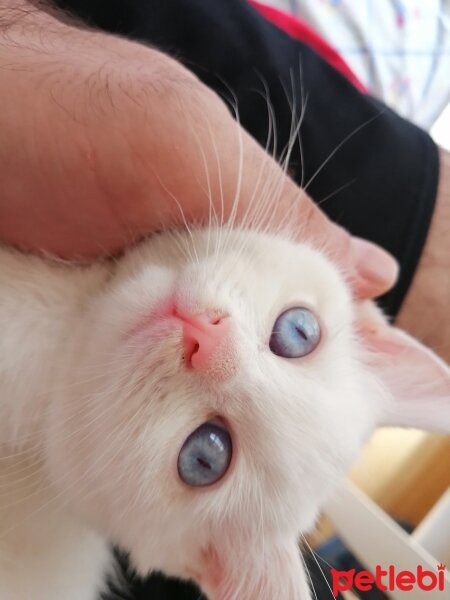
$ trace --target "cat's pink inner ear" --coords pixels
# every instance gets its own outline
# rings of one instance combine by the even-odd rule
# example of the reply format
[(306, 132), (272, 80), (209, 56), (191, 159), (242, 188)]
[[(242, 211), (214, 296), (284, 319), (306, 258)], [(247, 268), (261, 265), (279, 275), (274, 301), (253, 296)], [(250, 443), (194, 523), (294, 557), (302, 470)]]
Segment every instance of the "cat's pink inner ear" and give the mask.
[(387, 398), (383, 414), (383, 423), (390, 425), (408, 426), (445, 432), (450, 432), (450, 368), (437, 354), (403, 331), (388, 324), (378, 310), (362, 310), (358, 330), (369, 350), (367, 360), (375, 373), (387, 390)]

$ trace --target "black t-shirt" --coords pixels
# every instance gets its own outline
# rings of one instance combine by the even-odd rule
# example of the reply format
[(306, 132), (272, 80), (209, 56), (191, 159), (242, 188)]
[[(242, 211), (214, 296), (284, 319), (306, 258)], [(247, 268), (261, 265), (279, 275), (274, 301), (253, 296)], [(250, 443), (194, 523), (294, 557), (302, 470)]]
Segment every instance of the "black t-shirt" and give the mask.
[[(289, 172), (298, 183), (306, 185), (309, 194), (331, 218), (356, 235), (372, 240), (387, 249), (399, 260), (402, 269), (399, 283), (383, 300), (384, 308), (392, 315), (396, 314), (407, 291), (422, 251), (433, 211), (438, 182), (438, 155), (436, 146), (425, 132), (403, 119), (380, 102), (362, 93), (309, 47), (289, 36), (268, 22), (244, 0), (54, 0), (59, 6), (70, 10), (91, 25), (151, 44), (180, 60), (206, 84), (224, 97), (233, 109), (237, 101), (240, 123), (265, 147), (268, 133), (267, 89), (275, 117), (278, 149), (283, 150), (289, 142), (292, 123), (291, 105), (296, 104), (296, 120), (300, 117), (305, 97), (307, 102), (300, 131), (303, 159), (298, 145), (294, 146), (289, 165)], [(107, 594), (107, 600), (120, 597), (189, 600), (199, 599), (198, 590), (191, 586), (154, 576), (145, 581), (136, 579), (130, 584), (131, 596)], [(318, 598), (326, 598), (330, 592), (312, 560), (310, 567)]]

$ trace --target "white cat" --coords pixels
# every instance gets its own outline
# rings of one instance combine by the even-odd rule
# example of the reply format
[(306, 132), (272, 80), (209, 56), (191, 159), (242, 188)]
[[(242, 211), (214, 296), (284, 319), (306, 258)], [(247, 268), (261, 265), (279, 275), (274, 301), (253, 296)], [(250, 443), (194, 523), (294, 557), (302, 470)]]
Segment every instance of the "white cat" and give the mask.
[(279, 236), (247, 231), (211, 229), (176, 235), (168, 233), (153, 236), (118, 260), (83, 268), (0, 250), (0, 600), (95, 600), (113, 563), (108, 544), (115, 543), (130, 552), (131, 561), (143, 575), (153, 569), (196, 581), (211, 600), (308, 600), (311, 596), (297, 545), (298, 534), (311, 530), (321, 505), (345, 473), (368, 435), (379, 423), (414, 425), (450, 431), (450, 373), (445, 364), (409, 337), (386, 324), (372, 305), (355, 303), (341, 273), (322, 253)]

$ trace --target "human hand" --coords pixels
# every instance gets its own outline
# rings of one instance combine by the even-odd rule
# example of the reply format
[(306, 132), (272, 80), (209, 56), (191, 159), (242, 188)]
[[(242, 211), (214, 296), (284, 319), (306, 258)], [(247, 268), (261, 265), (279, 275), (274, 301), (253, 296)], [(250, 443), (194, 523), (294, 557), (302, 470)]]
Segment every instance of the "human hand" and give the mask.
[(326, 249), (346, 271), (358, 297), (374, 297), (391, 287), (398, 273), (395, 261), (386, 253), (371, 243), (356, 239), (330, 221), (263, 150), (236, 123), (221, 100), (176, 61), (151, 48), (121, 38), (83, 28), (33, 7), (23, 0), (0, 0), (0, 60), (2, 65), (0, 131), (0, 238), (25, 250), (41, 250), (76, 260), (111, 254), (152, 231), (192, 222), (205, 222), (214, 213), (221, 219), (252, 220), (276, 229), (289, 221), (302, 239), (312, 239)]

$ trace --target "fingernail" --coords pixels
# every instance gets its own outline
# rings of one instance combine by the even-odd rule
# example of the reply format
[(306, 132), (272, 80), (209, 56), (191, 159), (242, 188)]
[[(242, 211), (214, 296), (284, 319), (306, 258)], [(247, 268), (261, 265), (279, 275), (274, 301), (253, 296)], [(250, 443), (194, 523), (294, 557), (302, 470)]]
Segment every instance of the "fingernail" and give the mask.
[(382, 287), (384, 283), (388, 290), (396, 281), (399, 274), (399, 265), (392, 255), (377, 245), (366, 240), (357, 237), (353, 237), (351, 242), (356, 266), (359, 276)]

